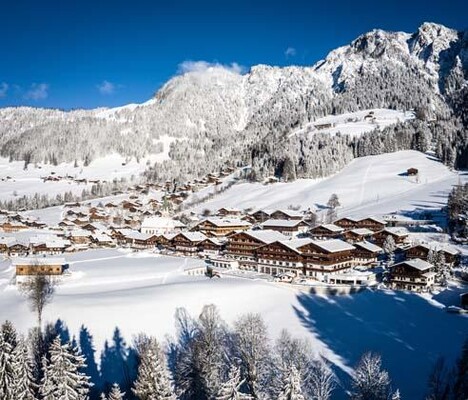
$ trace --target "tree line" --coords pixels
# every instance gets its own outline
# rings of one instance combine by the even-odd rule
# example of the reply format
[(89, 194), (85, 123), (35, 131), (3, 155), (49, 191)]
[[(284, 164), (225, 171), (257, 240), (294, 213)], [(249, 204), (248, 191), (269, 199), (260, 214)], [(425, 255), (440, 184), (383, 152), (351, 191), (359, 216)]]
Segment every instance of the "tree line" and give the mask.
[[(72, 336), (63, 321), (30, 330), (26, 338), (18, 333), (11, 322), (7, 321), (0, 326), (0, 399), (5, 400), (68, 400), (101, 399), (116, 400), (129, 399), (152, 400), (238, 400), (242, 399), (315, 400), (332, 399), (338, 388), (345, 391), (351, 400), (401, 400), (400, 392), (393, 384), (380, 356), (370, 352), (363, 354), (356, 366), (348, 383), (340, 381), (327, 361), (315, 353), (308, 341), (292, 336), (284, 330), (275, 341), (268, 336), (266, 324), (258, 313), (241, 315), (230, 327), (220, 316), (215, 305), (206, 305), (198, 317), (194, 318), (182, 307), (175, 313), (176, 335), (163, 343), (153, 337), (143, 334), (136, 335), (131, 346), (126, 344), (118, 328), (114, 332), (112, 340), (105, 343), (98, 364), (92, 335), (86, 327), (81, 327), (78, 338)], [(451, 370), (439, 359), (428, 379), (426, 400), (460, 400), (468, 397), (468, 341), (466, 341), (456, 365)]]

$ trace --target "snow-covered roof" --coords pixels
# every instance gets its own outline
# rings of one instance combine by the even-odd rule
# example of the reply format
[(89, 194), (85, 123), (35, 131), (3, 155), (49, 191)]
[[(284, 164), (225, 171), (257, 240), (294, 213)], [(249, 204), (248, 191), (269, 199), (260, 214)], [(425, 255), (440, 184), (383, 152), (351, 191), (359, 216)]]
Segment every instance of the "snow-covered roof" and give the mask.
[(369, 236), (374, 234), (375, 233), (371, 230), (366, 228), (355, 228), (357, 229), (352, 229), (351, 232), (357, 235), (364, 236)]
[(373, 252), (382, 252), (383, 250), (382, 248), (372, 243), (365, 241), (361, 241), (363, 242), (358, 242), (354, 243), (354, 246), (360, 247), (366, 250)]
[(291, 220), (273, 219), (269, 219), (261, 224), (262, 227), (288, 227), (292, 228), (295, 227), (300, 224), (304, 224), (305, 222), (301, 220)]
[(389, 227), (384, 229), (385, 232), (391, 233), (397, 236), (407, 236), (409, 232), (406, 229), (397, 227)]
[(242, 232), (264, 243), (268, 244), (277, 241), (287, 240), (288, 238), (280, 232), (266, 229), (267, 230), (252, 230)]
[(425, 271), (430, 269), (434, 267), (433, 265), (428, 262), (418, 258), (414, 258), (416, 259), (407, 260), (403, 262), (394, 265), (393, 267), (404, 264), (408, 265), (420, 271)]
[(332, 232), (342, 232), (344, 229), (341, 227), (331, 223), (329, 224), (323, 224), (319, 226)]
[(368, 219), (376, 222), (385, 225), (387, 224), (387, 220), (386, 222), (383, 218), (373, 217), (375, 216), (372, 216), (368, 217), (364, 217), (358, 220), (361, 221)]
[(193, 242), (203, 241), (203, 240), (207, 239), (207, 236), (200, 232), (195, 231), (193, 232), (181, 232), (180, 235), (182, 235), (189, 240)]
[(31, 257), (29, 258), (17, 258), (12, 261), (13, 266), (22, 265), (27, 265), (31, 266), (38, 265), (62, 265), (66, 264), (66, 262), (65, 258), (61, 257), (62, 258), (52, 257)]
[(311, 239), (307, 238), (300, 238), (302, 239), (297, 239), (278, 241), (282, 244), (286, 246), (295, 251), (299, 251), (298, 249), (303, 246), (304, 246), (313, 242)]
[(155, 235), (151, 234), (146, 234), (136, 231), (132, 231), (130, 234), (126, 235), (125, 235), (127, 239), (138, 240), (147, 240)]
[(287, 209), (279, 209), (269, 213), (269, 215), (273, 214), (275, 212), (280, 212), (290, 217), (303, 217), (303, 213), (299, 211)]
[(352, 245), (340, 239), (331, 239), (329, 240), (315, 240), (314, 239), (313, 244), (327, 251), (328, 252), (335, 252), (351, 250), (355, 249), (356, 248)]
[(208, 221), (214, 225), (218, 227), (242, 226), (250, 226), (252, 225), (248, 222), (237, 218), (208, 218), (200, 222)]
[(180, 221), (165, 217), (156, 217), (152, 216), (154, 217), (148, 217), (144, 219), (141, 225), (141, 228), (165, 229), (171, 229), (184, 227), (185, 225), (182, 223)]

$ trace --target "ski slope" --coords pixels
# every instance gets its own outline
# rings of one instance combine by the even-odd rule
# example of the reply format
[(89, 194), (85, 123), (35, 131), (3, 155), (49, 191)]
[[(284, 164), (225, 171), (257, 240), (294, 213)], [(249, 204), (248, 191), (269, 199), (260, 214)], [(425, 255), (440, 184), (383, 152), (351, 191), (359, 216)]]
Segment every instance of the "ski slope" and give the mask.
[[(278, 183), (266, 185), (261, 183), (242, 183), (234, 186), (210, 200), (197, 206), (195, 210), (199, 212), (205, 209), (216, 210), (222, 207), (228, 207), (260, 209), (286, 208), (292, 206), (304, 209), (310, 208), (319, 210), (324, 209), (331, 194), (336, 193), (342, 206), (338, 209), (339, 216), (350, 216), (359, 217), (369, 215), (381, 215), (396, 211), (409, 212), (419, 209), (437, 209), (445, 205), (447, 194), (458, 180), (466, 180), (466, 176), (450, 170), (432, 157), (416, 151), (401, 151), (393, 153), (357, 158), (336, 175), (323, 179), (302, 179), (286, 183)], [(419, 178), (405, 176), (406, 170), (411, 167), (418, 168)]]
[[(308, 338), (315, 352), (324, 356), (332, 362), (339, 377), (346, 386), (353, 367), (363, 352), (370, 350), (381, 353), (395, 385), (401, 389), (403, 398), (413, 399), (422, 398), (430, 369), (441, 354), (450, 362), (455, 360), (468, 329), (468, 317), (450, 314), (443, 310), (444, 303), (457, 300), (460, 288), (452, 287), (434, 298), (400, 292), (384, 291), (367, 291), (350, 296), (311, 296), (289, 286), (252, 279), (223, 276), (219, 279), (210, 279), (204, 276), (187, 276), (183, 269), (203, 265), (201, 260), (161, 256), (149, 253), (133, 253), (121, 250), (93, 250), (66, 256), (72, 272), (58, 288), (52, 303), (45, 308), (44, 319), (48, 321), (64, 320), (70, 329), (72, 335), (77, 335), (82, 324), (88, 327), (93, 336), (99, 354), (105, 340), (111, 338), (114, 328), (118, 325), (128, 344), (139, 331), (155, 335), (161, 340), (175, 332), (173, 317), (177, 307), (185, 307), (192, 315), (198, 315), (205, 304), (217, 304), (223, 318), (231, 323), (242, 313), (251, 312), (260, 313), (267, 323), (271, 336), (276, 338), (282, 329), (288, 329), (293, 335)], [(0, 263), (0, 320), (10, 319), (23, 331), (34, 325), (35, 320), (24, 299), (9, 282), (14, 273), (7, 260)], [(335, 399), (345, 399), (344, 393), (339, 389)], [(432, 329), (442, 325), (445, 329)]]

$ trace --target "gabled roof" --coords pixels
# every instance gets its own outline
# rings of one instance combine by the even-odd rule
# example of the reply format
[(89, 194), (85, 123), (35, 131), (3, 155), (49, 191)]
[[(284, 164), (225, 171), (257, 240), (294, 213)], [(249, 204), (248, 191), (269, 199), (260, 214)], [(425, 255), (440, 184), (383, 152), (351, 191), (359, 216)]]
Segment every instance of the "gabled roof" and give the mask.
[(276, 212), (279, 212), (284, 214), (290, 217), (303, 217), (303, 213), (299, 211), (292, 210), (286, 209), (279, 209), (274, 211), (269, 214), (270, 215)]
[(288, 227), (292, 228), (297, 226), (300, 224), (304, 224), (308, 225), (307, 223), (302, 220), (291, 220), (273, 219), (269, 219), (261, 224), (262, 227)]
[(13, 266), (22, 265), (27, 265), (32, 266), (39, 265), (37, 266), (46, 265), (62, 265), (66, 264), (66, 262), (65, 258), (45, 257), (33, 257), (29, 258), (18, 258), (13, 260), (12, 262)]
[(384, 232), (390, 233), (396, 236), (406, 236), (408, 235), (408, 231), (407, 230), (403, 228), (394, 227), (390, 227), (383, 229), (383, 233)]
[(200, 224), (206, 221), (209, 222), (218, 227), (242, 226), (250, 226), (252, 225), (248, 222), (237, 218), (208, 218), (206, 219), (201, 221)]
[(304, 246), (313, 242), (311, 239), (307, 238), (303, 238), (301, 239), (285, 240), (273, 242), (275, 243), (277, 242), (281, 244), (298, 253), (300, 253), (300, 252), (299, 248)]
[(345, 230), (341, 227), (331, 223), (329, 224), (322, 224), (312, 229), (319, 228), (323, 228), (332, 232), (341, 232)]
[(355, 248), (356, 247), (359, 247), (366, 250), (373, 252), (377, 252), (379, 253), (383, 251), (384, 250), (380, 247), (372, 243), (365, 241), (361, 241), (363, 242), (358, 242), (354, 243)]
[(200, 232), (195, 231), (193, 232), (182, 232), (173, 237), (175, 237), (180, 235), (185, 237), (187, 239), (192, 242), (199, 242), (204, 240), (207, 239), (207, 236)]
[(349, 232), (351, 232), (357, 235), (364, 236), (369, 236), (374, 234), (374, 232), (373, 231), (366, 228), (356, 228), (358, 229), (353, 229)]
[(400, 265), (407, 265), (420, 271), (426, 271), (434, 267), (433, 265), (426, 261), (422, 260), (418, 258), (414, 258), (416, 259), (407, 260), (394, 265), (391, 267), (393, 268)]
[(352, 250), (356, 247), (340, 239), (331, 239), (329, 240), (314, 240), (313, 243), (316, 246), (321, 248), (326, 251), (331, 253), (343, 251)]
[(255, 239), (263, 243), (268, 244), (277, 241), (287, 240), (288, 238), (284, 235), (277, 231), (271, 230), (265, 229), (267, 230), (252, 230), (244, 231), (241, 233), (246, 234)]

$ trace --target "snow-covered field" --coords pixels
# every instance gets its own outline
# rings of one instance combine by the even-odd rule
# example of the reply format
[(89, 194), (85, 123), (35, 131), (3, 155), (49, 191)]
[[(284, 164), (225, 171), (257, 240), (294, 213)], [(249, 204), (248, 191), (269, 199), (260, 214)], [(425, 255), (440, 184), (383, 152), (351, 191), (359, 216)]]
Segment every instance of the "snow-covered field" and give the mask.
[[(242, 312), (260, 312), (267, 322), (272, 336), (276, 336), (283, 329), (289, 329), (294, 335), (310, 338), (315, 351), (322, 353), (335, 365), (339, 377), (344, 379), (364, 351), (373, 350), (382, 354), (384, 363), (405, 398), (421, 398), (428, 373), (439, 355), (444, 355), (449, 362), (455, 359), (468, 329), (468, 318), (447, 313), (442, 308), (444, 303), (453, 301), (460, 289), (452, 288), (433, 298), (389, 291), (368, 291), (350, 296), (324, 297), (309, 295), (287, 286), (256, 280), (224, 276), (220, 279), (210, 279), (203, 276), (186, 276), (183, 269), (203, 264), (200, 260), (177, 258), (144, 253), (131, 253), (119, 250), (95, 250), (67, 256), (72, 274), (63, 280), (51, 305), (46, 308), (45, 320), (64, 319), (73, 334), (77, 334), (81, 324), (86, 325), (94, 336), (98, 350), (102, 348), (104, 340), (111, 337), (114, 327), (118, 326), (129, 343), (133, 335), (143, 331), (162, 338), (174, 332), (174, 313), (177, 307), (184, 307), (195, 316), (199, 313), (203, 305), (213, 303), (218, 305), (223, 318), (231, 322)], [(0, 267), (0, 320), (11, 319), (20, 329), (25, 330), (34, 324), (34, 317), (16, 288), (8, 283), (13, 274), (8, 262), (1, 262)]]
[[(364, 133), (376, 130), (381, 130), (388, 126), (395, 124), (399, 122), (404, 122), (415, 118), (413, 111), (405, 111), (386, 109), (370, 109), (356, 112), (328, 116), (320, 118), (310, 123), (291, 133), (290, 137), (294, 135), (321, 133), (335, 134), (339, 132), (344, 135), (348, 135), (352, 137), (359, 136)], [(330, 127), (318, 127), (316, 126), (330, 124)]]
[[(302, 209), (323, 209), (332, 192), (338, 195), (341, 206), (338, 210), (338, 216), (351, 216), (382, 215), (390, 212), (440, 208), (446, 203), (446, 197), (454, 184), (467, 179), (465, 175), (450, 170), (441, 163), (426, 155), (416, 151), (402, 151), (393, 153), (357, 158), (341, 171), (333, 176), (323, 179), (302, 179), (287, 183), (278, 183), (267, 185), (259, 183), (242, 183), (234, 186), (205, 203), (198, 205), (196, 211), (207, 209), (216, 210), (222, 207), (229, 207), (261, 209), (287, 208), (289, 206), (298, 206)], [(409, 177), (404, 174), (409, 167), (418, 168), (420, 177)]]
[[(125, 178), (129, 181), (133, 175), (136, 179), (147, 167), (147, 160), (151, 163), (162, 161), (168, 158), (169, 147), (174, 138), (165, 137), (161, 139), (164, 148), (163, 152), (142, 159), (138, 162), (134, 159), (128, 161), (123, 157), (116, 154), (96, 159), (86, 167), (81, 164), (75, 168), (73, 163), (62, 163), (56, 166), (49, 164), (28, 165), (28, 170), (24, 170), (24, 162), (18, 161), (9, 162), (7, 158), (0, 158), (0, 200), (7, 200), (26, 195), (32, 195), (36, 193), (49, 195), (51, 197), (70, 191), (74, 194), (80, 195), (84, 188), (91, 190), (92, 183), (87, 184), (74, 182), (73, 179), (97, 180), (111, 182), (115, 179)], [(69, 176), (73, 178), (59, 181), (44, 181), (40, 178), (49, 176)]]

